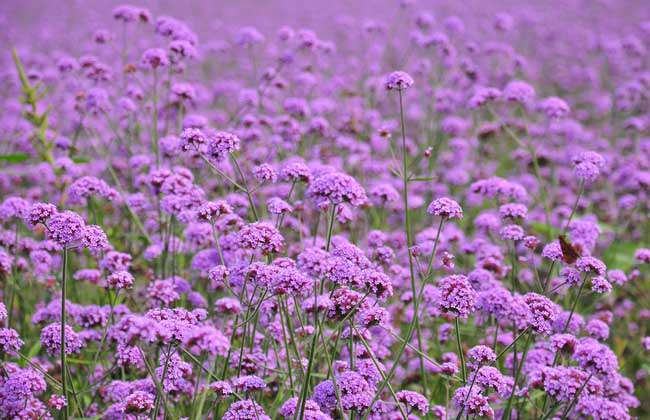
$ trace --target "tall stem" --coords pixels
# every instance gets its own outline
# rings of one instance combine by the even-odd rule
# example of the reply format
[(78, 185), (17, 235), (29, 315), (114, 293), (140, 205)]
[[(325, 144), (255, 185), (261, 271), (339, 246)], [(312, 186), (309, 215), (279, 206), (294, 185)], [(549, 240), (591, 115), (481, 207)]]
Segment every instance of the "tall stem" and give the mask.
[(68, 419), (68, 407), (70, 403), (68, 398), (67, 381), (66, 346), (65, 328), (66, 326), (66, 293), (67, 289), (66, 285), (67, 277), (68, 249), (64, 246), (63, 251), (62, 274), (61, 286), (62, 284), (61, 295), (61, 321), (60, 354), (61, 374), (62, 392), (67, 403), (62, 411), (64, 419)]
[(152, 146), (154, 149), (156, 157), (156, 167), (160, 167), (160, 153), (158, 141), (158, 101), (157, 82), (158, 80), (156, 68), (153, 71), (153, 95), (152, 100), (153, 104), (152, 115)]
[(461, 363), (461, 377), (464, 385), (467, 380), (466, 370), (466, 366), (464, 356), (464, 352), (462, 346), (460, 335), (460, 331), (458, 317), (455, 317), (455, 326), (456, 340), (458, 352)]
[[(316, 345), (321, 326), (319, 321), (318, 300), (317, 288), (314, 284), (314, 314), (315, 324), (317, 329), (314, 334), (311, 344), (307, 368), (304, 378), (297, 407), (299, 407), (296, 411), (296, 419), (302, 419), (311, 376), (313, 367)], [(326, 251), (329, 251), (330, 248), (337, 205), (332, 202), (328, 226), (326, 244)], [(322, 279), (319, 288), (319, 293), (322, 293), (324, 285)]]
[(566, 332), (569, 326), (575, 311), (577, 304), (580, 299), (583, 290), (587, 279), (586, 273), (583, 277), (583, 278), (576, 297), (574, 301), (573, 302), (569, 316), (563, 328), (562, 333)]
[[(422, 340), (422, 335), (418, 310), (418, 295), (416, 286), (414, 265), (411, 253), (411, 248), (413, 244), (411, 222), (408, 199), (408, 185), (409, 181), (408, 170), (408, 158), (406, 144), (406, 140), (404, 116), (402, 91), (399, 89), (399, 104), (402, 142), (402, 170), (403, 194), (403, 202), (405, 214), (405, 231), (407, 239), (407, 248), (411, 289), (412, 290), (413, 312), (418, 344), (418, 349), (421, 353), (423, 349)], [(420, 354), (420, 374), (423, 386), (423, 394), (427, 396), (427, 383), (424, 358)]]

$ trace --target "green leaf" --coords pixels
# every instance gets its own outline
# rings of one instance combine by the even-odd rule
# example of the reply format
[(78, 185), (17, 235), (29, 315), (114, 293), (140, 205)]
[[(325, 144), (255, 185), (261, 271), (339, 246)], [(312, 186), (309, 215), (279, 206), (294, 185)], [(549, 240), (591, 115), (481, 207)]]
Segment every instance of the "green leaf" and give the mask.
[(606, 249), (603, 254), (603, 260), (609, 268), (626, 270), (630, 268), (634, 265), (634, 253), (639, 246), (637, 243), (615, 242)]
[(544, 223), (536, 222), (530, 222), (530, 226), (535, 232), (543, 234), (548, 237), (554, 237), (555, 235), (555, 229), (551, 226), (548, 225)]
[(91, 161), (91, 158), (86, 156), (75, 156), (77, 157), (73, 157), (72, 160), (75, 163), (87, 163)]
[(18, 153), (8, 154), (4, 155), (0, 155), (0, 161), (10, 163), (21, 163), (28, 160), (30, 156), (29, 154), (20, 152)]
[(35, 341), (31, 348), (29, 350), (26, 356), (27, 356), (27, 358), (31, 359), (38, 354), (41, 348), (40, 341), (36, 340), (38, 341)]

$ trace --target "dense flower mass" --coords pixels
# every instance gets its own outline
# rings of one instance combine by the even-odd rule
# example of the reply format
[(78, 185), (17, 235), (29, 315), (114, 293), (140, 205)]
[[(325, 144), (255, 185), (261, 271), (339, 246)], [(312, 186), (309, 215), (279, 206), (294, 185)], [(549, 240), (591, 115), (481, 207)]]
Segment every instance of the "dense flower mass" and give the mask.
[(650, 418), (649, 309), (650, 231), (650, 8), (642, 1), (405, 0), (341, 1), (296, 1), (179, 2), (143, 0), (134, 5), (97, 1), (78, 7), (26, 0), (0, 2), (4, 47), (0, 57), (0, 419), (180, 419), (271, 420), (553, 419), (618, 420)]

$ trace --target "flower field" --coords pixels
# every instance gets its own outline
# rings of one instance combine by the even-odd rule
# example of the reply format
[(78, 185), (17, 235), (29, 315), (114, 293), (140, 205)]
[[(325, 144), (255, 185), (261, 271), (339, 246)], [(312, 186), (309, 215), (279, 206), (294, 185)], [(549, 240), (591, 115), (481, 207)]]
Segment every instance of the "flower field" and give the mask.
[(428, 1), (424, 0), (183, 2), (7, 1), (0, 5), (0, 303), (0, 419), (448, 420), (650, 419), (650, 7), (642, 1)]

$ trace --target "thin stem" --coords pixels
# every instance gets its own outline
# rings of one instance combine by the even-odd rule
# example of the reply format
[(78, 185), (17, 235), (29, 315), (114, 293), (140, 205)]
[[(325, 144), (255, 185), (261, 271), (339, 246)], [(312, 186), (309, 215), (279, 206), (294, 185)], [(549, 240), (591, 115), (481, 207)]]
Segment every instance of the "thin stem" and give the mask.
[[(352, 329), (356, 332), (359, 339), (365, 348), (374, 365), (384, 381), (386, 380), (386, 378), (382, 368), (376, 359), (374, 355), (372, 350), (367, 342), (357, 328), (350, 324), (351, 329)], [(390, 393), (394, 400), (403, 418), (406, 420), (409, 419), (407, 415), (404, 411), (403, 406), (399, 402), (395, 392), (392, 386), (388, 382), (387, 385)]]
[(575, 299), (573, 302), (569, 315), (565, 324), (563, 328), (562, 333), (565, 333), (569, 326), (570, 322), (572, 318), (583, 290), (586, 283), (587, 278), (587, 274), (585, 274), (582, 281)]
[(156, 397), (153, 415), (152, 419), (157, 419), (161, 400), (165, 401), (164, 392), (164, 382), (166, 378), (168, 370), (171, 357), (172, 348), (172, 344), (170, 343), (167, 348), (167, 352), (165, 354), (165, 363), (163, 369), (162, 375), (160, 381), (160, 388)]
[(67, 382), (66, 344), (65, 330), (66, 322), (66, 310), (67, 274), (68, 254), (68, 250), (65, 246), (63, 249), (62, 276), (61, 285), (61, 320), (60, 355), (61, 373), (62, 393), (67, 402), (66, 406), (62, 409), (63, 418), (68, 420), (68, 408), (70, 404), (68, 395)]
[[(413, 260), (411, 252), (411, 248), (413, 244), (411, 221), (408, 198), (408, 186), (409, 182), (408, 167), (408, 157), (406, 145), (406, 139), (402, 91), (398, 89), (399, 97), (399, 104), (402, 144), (402, 167), (403, 201), (405, 216), (405, 231), (407, 239), (407, 249), (409, 265), (410, 282), (413, 298), (413, 313), (417, 336), (418, 348), (421, 352), (423, 348), (422, 341), (422, 334), (419, 317), (418, 304), (418, 298)], [(420, 363), (420, 374), (422, 381), (424, 394), (426, 397), (427, 391), (427, 380), (425, 372), (425, 367), (424, 358), (419, 355)]]
[(593, 375), (593, 373), (590, 373), (590, 374), (582, 385), (569, 404), (563, 413), (562, 418), (562, 419), (566, 419), (571, 410), (577, 401), (578, 401), (579, 397), (585, 388), (587, 386)]
[(458, 317), (455, 318), (456, 341), (459, 357), (461, 361), (461, 377), (464, 385), (467, 381), (466, 370), (466, 366), (464, 357), (464, 353), (461, 342), (459, 322)]
[(249, 202), (253, 215), (255, 221), (259, 220), (259, 217), (246, 179), (237, 160), (235, 156), (231, 154), (231, 158), (235, 168), (242, 181), (244, 187), (245, 193)]
[(157, 83), (158, 79), (157, 72), (154, 68), (153, 73), (153, 95), (152, 100), (153, 104), (152, 115), (152, 146), (154, 149), (156, 157), (156, 167), (159, 168), (161, 163), (159, 146), (158, 141), (158, 100)]
[[(413, 348), (409, 343), (415, 330), (415, 321), (418, 317), (414, 316), (411, 322), (410, 321), (405, 340), (400, 338), (402, 343), (393, 360), (392, 366), (387, 375), (387, 381), (382, 381), (382, 384), (378, 388), (373, 399), (372, 404), (374, 404), (379, 398), (388, 381), (390, 381), (395, 373), (399, 363), (398, 363), (404, 352), (407, 346)], [(430, 275), (421, 282), (419, 294), (417, 296), (422, 296), (426, 282), (430, 276)], [(436, 249), (438, 244), (439, 234), (437, 234), (435, 243), (434, 244), (434, 250)], [(417, 349), (417, 353), (422, 357), (424, 354), (421, 349)], [(368, 414), (363, 418), (367, 418)]]
[(427, 267), (426, 273), (425, 274), (426, 278), (430, 277), (433, 268), (433, 264), (435, 259), (435, 255), (437, 248), (441, 231), (445, 221), (445, 220), (444, 216), (441, 220), (437, 230), (436, 237), (434, 243)]
[(511, 393), (504, 410), (504, 418), (509, 419), (511, 415), (511, 410), (512, 402), (517, 386), (518, 380), (520, 376), (530, 344), (531, 340), (532, 334), (528, 334), (528, 335), (521, 358), (516, 371), (514, 379)]
[(579, 204), (580, 199), (584, 192), (584, 180), (581, 179), (579, 183), (579, 191), (573, 206), (571, 212), (563, 229), (562, 228), (562, 233), (564, 233), (568, 228), (574, 216), (576, 211)]
[[(318, 297), (316, 285), (314, 285), (314, 304), (315, 308), (314, 313), (315, 324), (317, 329), (314, 334), (311, 344), (307, 368), (302, 386), (298, 405), (299, 409), (296, 412), (296, 418), (302, 419), (308, 390), (313, 368), (316, 345), (320, 331), (319, 313), (317, 299)], [(337, 205), (332, 203), (328, 226), (326, 244), (326, 251), (329, 251), (330, 248)], [(325, 281), (321, 280), (319, 290), (320, 293), (322, 293)]]

